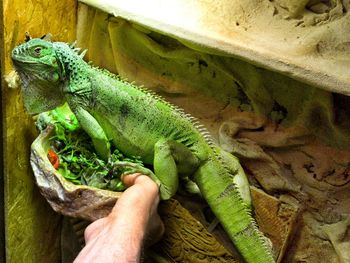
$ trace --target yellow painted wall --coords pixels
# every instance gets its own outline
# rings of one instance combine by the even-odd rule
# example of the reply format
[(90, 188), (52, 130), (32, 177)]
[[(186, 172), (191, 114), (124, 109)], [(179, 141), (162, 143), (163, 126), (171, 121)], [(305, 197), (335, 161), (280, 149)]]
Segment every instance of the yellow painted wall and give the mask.
[[(37, 263), (60, 262), (60, 216), (54, 213), (46, 202), (41, 196), (34, 182), (29, 161), (30, 145), (36, 135), (32, 119), (24, 110), (19, 89), (9, 89), (4, 82), (2, 77), (2, 108), (3, 114), (2, 126), (4, 138), (3, 142), (5, 197), (5, 239), (7, 263), (33, 262)], [(54, 40), (71, 42), (75, 40), (76, 16), (77, 4), (75, 0), (62, 0), (58, 1), (50, 0), (2, 0), (3, 16), (1, 38), (3, 49), (1, 49), (1, 69), (2, 75), (11, 71), (12, 67), (10, 57), (10, 53), (14, 46), (24, 41), (24, 32), (28, 32), (34, 37), (40, 37), (48, 32), (52, 33)]]

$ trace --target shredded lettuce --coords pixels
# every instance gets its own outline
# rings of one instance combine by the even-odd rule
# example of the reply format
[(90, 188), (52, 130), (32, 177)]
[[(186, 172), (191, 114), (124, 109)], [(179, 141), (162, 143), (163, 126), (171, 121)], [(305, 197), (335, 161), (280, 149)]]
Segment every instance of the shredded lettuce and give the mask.
[(62, 109), (58, 108), (53, 111), (43, 113), (39, 115), (37, 122), (37, 126), (41, 131), (49, 124), (54, 125), (55, 129), (55, 135), (50, 138), (51, 149), (58, 155), (59, 161), (58, 172), (67, 180), (75, 184), (82, 185), (86, 185), (97, 188), (115, 191), (122, 191), (126, 189), (121, 180), (121, 176), (127, 169), (115, 164), (119, 161), (135, 163), (142, 166), (143, 164), (139, 157), (125, 157), (119, 150), (112, 146), (111, 150), (112, 154), (107, 162), (101, 159), (95, 152), (91, 138), (79, 126), (75, 118), (74, 114), (70, 112), (69, 108)]

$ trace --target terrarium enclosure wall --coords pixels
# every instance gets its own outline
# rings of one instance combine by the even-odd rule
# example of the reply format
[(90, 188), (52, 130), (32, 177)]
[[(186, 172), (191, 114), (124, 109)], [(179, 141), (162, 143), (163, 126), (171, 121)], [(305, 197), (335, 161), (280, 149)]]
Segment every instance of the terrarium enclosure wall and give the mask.
[(72, 0), (56, 1), (37, 1), (5, 0), (1, 2), (1, 48), (1, 85), (2, 103), (3, 159), (4, 166), (2, 170), (4, 181), (4, 199), (5, 211), (4, 215), (5, 225), (4, 230), (6, 259), (0, 262), (59, 262), (60, 254), (60, 240), (61, 216), (53, 212), (38, 190), (34, 183), (34, 177), (29, 162), (30, 146), (37, 135), (32, 118), (25, 112), (19, 89), (11, 89), (3, 78), (13, 69), (11, 61), (11, 50), (20, 43), (24, 42), (26, 31), (33, 36), (40, 37), (44, 34), (51, 32), (57, 40), (74, 42), (76, 35), (76, 24), (77, 2)]
[[(9, 1), (3, 0), (2, 47), (1, 55), (4, 177), (5, 199), (5, 240), (6, 262), (62, 262), (62, 217), (51, 209), (35, 185), (29, 162), (30, 145), (38, 134), (35, 130), (32, 117), (25, 112), (19, 89), (11, 89), (4, 79), (11, 71), (10, 53), (13, 47), (24, 41), (25, 31), (33, 37), (40, 37), (50, 31), (54, 41), (77, 42), (77, 46), (88, 51), (85, 59), (100, 67), (119, 74), (124, 78), (150, 89), (199, 119), (209, 130), (218, 145), (239, 158), (250, 180), (256, 216), (260, 229), (272, 240), (276, 258), (280, 262), (350, 262), (350, 183), (350, 74), (350, 28), (349, 1), (180, 1), (172, 1), (166, 4), (161, 1), (72, 1)], [(214, 236), (204, 230), (209, 225), (182, 199), (161, 204), (161, 213), (168, 229), (164, 238), (158, 247), (177, 262), (232, 262), (237, 258), (225, 238), (214, 231)], [(191, 234), (181, 233), (182, 228), (187, 228)], [(199, 230), (194, 227), (199, 220), (202, 224)], [(203, 238), (207, 242), (191, 242)]]

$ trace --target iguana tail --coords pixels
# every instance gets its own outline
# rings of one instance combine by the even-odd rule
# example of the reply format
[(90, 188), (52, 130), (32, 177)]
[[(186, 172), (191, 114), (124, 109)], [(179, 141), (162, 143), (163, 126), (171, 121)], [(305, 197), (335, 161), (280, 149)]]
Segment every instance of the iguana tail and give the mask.
[(275, 262), (270, 246), (263, 235), (258, 229), (249, 207), (243, 200), (238, 191), (232, 179), (233, 175), (229, 173), (217, 156), (213, 152), (207, 162), (200, 166), (194, 175), (193, 179), (197, 184), (200, 189), (203, 196), (206, 200), (214, 213), (221, 223), (230, 238), (247, 263), (266, 263)]

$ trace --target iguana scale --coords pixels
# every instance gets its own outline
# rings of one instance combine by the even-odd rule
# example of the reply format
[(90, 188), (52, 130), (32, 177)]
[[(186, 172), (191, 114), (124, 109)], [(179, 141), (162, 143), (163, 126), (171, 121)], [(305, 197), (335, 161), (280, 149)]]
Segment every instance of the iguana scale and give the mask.
[(90, 65), (83, 60), (77, 49), (65, 43), (48, 41), (40, 39), (33, 39), (13, 49), (12, 56), (13, 62), (22, 82), (22, 92), (26, 109), (29, 113), (34, 114), (50, 110), (67, 102), (82, 127), (92, 139), (97, 152), (103, 159), (108, 159), (110, 152), (110, 141), (126, 155), (140, 156), (144, 163), (153, 164), (154, 172), (147, 173), (159, 184), (161, 199), (168, 199), (174, 195), (178, 187), (179, 179), (188, 178), (198, 186), (202, 195), (205, 199), (246, 262), (259, 262), (263, 263), (274, 262), (270, 246), (258, 228), (251, 214), (249, 186), (243, 170), (235, 157), (216, 146), (210, 141), (210, 136), (203, 127), (195, 123), (192, 117), (151, 92), (136, 86), (106, 71)]

